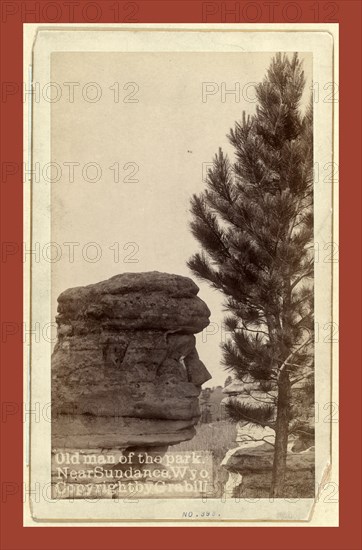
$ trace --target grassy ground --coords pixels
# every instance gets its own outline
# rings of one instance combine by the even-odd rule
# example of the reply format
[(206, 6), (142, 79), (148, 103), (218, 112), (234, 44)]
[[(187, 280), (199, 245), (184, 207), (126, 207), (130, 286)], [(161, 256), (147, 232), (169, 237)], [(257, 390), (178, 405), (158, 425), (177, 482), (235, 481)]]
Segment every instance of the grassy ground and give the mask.
[(224, 457), (227, 451), (237, 446), (235, 441), (236, 433), (236, 429), (235, 425), (227, 421), (221, 421), (208, 424), (199, 424), (196, 428), (197, 432), (195, 436), (192, 440), (186, 441), (172, 447), (171, 451), (191, 451), (208, 450), (213, 452), (214, 459), (220, 463)]
[(213, 456), (213, 468), (214, 486), (211, 490), (214, 498), (218, 498), (222, 496), (224, 484), (226, 483), (228, 476), (226, 469), (219, 466), (227, 451), (238, 446), (235, 441), (236, 435), (236, 429), (235, 425), (227, 421), (220, 421), (207, 424), (199, 424), (196, 428), (197, 432), (195, 436), (192, 440), (186, 441), (169, 448), (170, 451), (200, 451), (202, 450), (211, 451)]

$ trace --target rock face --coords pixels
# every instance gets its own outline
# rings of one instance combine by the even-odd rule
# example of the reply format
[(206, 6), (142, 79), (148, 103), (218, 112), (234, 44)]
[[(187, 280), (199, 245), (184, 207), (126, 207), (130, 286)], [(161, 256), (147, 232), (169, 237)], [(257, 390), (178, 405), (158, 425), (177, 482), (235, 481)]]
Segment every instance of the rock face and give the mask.
[(198, 288), (191, 279), (177, 275), (155, 272), (121, 274), (99, 283), (67, 290), (58, 297), (58, 339), (52, 358), (52, 447), (73, 448), (116, 448), (165, 446), (192, 438), (194, 434), (194, 425), (199, 418), (198, 397), (201, 385), (211, 377), (196, 353), (194, 334), (203, 330), (209, 323), (210, 312), (204, 302), (197, 296)]
[[(222, 465), (229, 470), (239, 471), (243, 474), (251, 474), (261, 472), (271, 471), (273, 466), (274, 451), (272, 446), (266, 442), (260, 442), (252, 447), (250, 446), (241, 446), (228, 452), (223, 461)], [(300, 471), (304, 469), (314, 469), (314, 447), (300, 453), (294, 453), (288, 452), (287, 457), (287, 469), (293, 471)]]

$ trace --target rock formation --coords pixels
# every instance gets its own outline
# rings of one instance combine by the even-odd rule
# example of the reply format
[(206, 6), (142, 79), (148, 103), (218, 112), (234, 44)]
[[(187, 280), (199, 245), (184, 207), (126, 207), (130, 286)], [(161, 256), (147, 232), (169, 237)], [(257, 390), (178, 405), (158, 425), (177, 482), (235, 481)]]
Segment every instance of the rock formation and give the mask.
[(199, 358), (195, 346), (195, 334), (203, 330), (209, 323), (209, 311), (205, 303), (197, 296), (198, 288), (192, 280), (186, 277), (158, 272), (120, 274), (100, 283), (65, 290), (58, 298), (58, 338), (52, 358), (52, 448), (151, 448), (163, 447), (192, 438), (195, 432), (194, 426), (199, 418), (198, 397), (202, 384), (211, 377)]
[[(266, 440), (245, 444), (228, 451), (221, 464), (230, 474), (225, 486), (225, 496), (229, 497), (260, 498), (267, 498), (269, 494), (269, 486), (272, 474), (274, 454), (273, 446)], [(314, 447), (298, 453), (290, 452), (290, 444), (287, 456), (286, 497), (291, 498), (314, 498), (314, 475), (315, 453)]]

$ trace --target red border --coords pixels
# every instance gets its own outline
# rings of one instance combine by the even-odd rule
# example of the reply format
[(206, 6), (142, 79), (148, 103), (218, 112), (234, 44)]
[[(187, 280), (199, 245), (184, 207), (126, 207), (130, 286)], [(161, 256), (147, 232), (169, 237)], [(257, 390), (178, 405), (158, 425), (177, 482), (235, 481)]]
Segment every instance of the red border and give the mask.
[[(361, 319), (359, 314), (361, 270), (360, 250), (361, 246), (361, 168), (360, 164), (361, 140), (360, 122), (361, 118), (361, 4), (359, 0), (352, 1), (318, 2), (306, 0), (296, 2), (274, 1), (274, 19), (266, 2), (224, 2), (137, 0), (136, 22), (207, 22), (221, 22), (225, 22), (222, 5), (230, 10), (239, 3), (240, 20), (228, 15), (227, 22), (250, 22), (257, 15), (255, 4), (259, 5), (261, 17), (253, 22), (290, 22), (295, 13), (301, 15), (299, 22), (340, 22), (340, 88), (341, 92), (340, 115), (340, 171), (341, 189), (340, 196), (341, 290), (340, 307), (341, 361), (340, 402), (341, 431), (340, 528), (233, 528), (229, 530), (210, 528), (117, 528), (23, 528), (21, 487), (22, 477), (22, 425), (20, 413), (12, 414), (2, 425), (2, 487), (2, 546), (3, 550), (84, 548), (89, 550), (122, 548), (127, 549), (205, 549), (297, 549), (360, 550), (361, 543), (360, 459), (361, 455), (360, 426), (361, 381), (360, 358)], [(71, 22), (65, 1), (50, 2), (46, 0), (5, 2), (1, 3), (2, 49), (2, 81), (18, 84), (22, 83), (22, 26), (25, 9), (39, 9), (39, 14), (28, 16), (27, 22), (51, 22), (50, 18), (60, 15), (58, 22)], [(1, 241), (22, 244), (22, 178), (20, 167), (14, 175), (1, 179)], [(14, 251), (3, 266), (1, 306), (2, 330), (5, 322), (22, 325), (22, 253)], [(22, 163), (22, 106), (21, 93), (16, 93), (1, 104), (3, 121), (1, 146), (3, 162)], [(21, 330), (2, 345), (2, 402), (18, 404), (22, 403), (22, 353)], [(102, 12), (98, 22), (115, 23), (114, 8), (118, 4), (121, 18), (132, 10), (125, 1), (105, 0), (96, 2)], [(81, 12), (88, 0), (78, 0), (74, 4), (74, 22), (89, 22)], [(5, 490), (16, 486), (4, 483), (19, 484), (17, 492), (3, 503)], [(61, 7), (56, 15), (54, 3)], [(88, 18), (94, 13), (89, 6)]]

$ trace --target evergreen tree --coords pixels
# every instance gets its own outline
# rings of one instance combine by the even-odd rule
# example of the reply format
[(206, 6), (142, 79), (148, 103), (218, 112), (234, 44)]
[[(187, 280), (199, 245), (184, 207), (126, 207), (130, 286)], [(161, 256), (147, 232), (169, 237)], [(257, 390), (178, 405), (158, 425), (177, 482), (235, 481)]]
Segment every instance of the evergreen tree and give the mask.
[(258, 102), (255, 115), (246, 117), (244, 111), (241, 123), (237, 121), (227, 137), (235, 150), (235, 162), (231, 163), (220, 148), (207, 177), (206, 190), (199, 195), (194, 195), (191, 202), (192, 219), (191, 230), (203, 249), (189, 260), (188, 264), (195, 275), (223, 293), (226, 297), (225, 306), (228, 313), (225, 322), (232, 336), (223, 346), (223, 362), (236, 379), (242, 380), (247, 375), (262, 385), (271, 397), (275, 396), (275, 405), (256, 403), (255, 411), (238, 403), (228, 408), (234, 419), (247, 418), (257, 424), (266, 424), (276, 410), (276, 419), (271, 421), (276, 433), (273, 472), (270, 495), (282, 497), (285, 478), (288, 435), (297, 426), (292, 418), (292, 384), (312, 378), (314, 353), (313, 342), (313, 135), (312, 104), (301, 114), (300, 103), (305, 83), (302, 65), (296, 53), (290, 58), (284, 54), (277, 54), (273, 59), (264, 79), (256, 88)]

